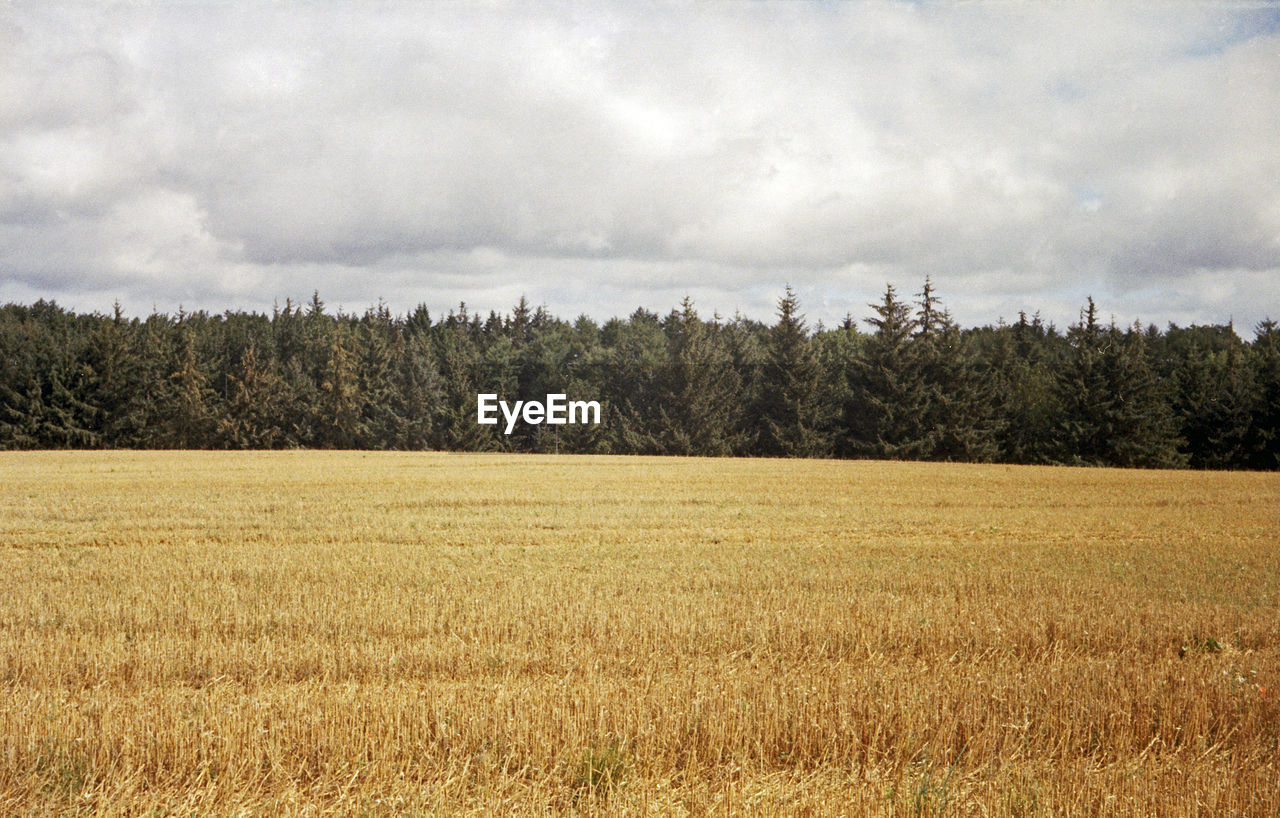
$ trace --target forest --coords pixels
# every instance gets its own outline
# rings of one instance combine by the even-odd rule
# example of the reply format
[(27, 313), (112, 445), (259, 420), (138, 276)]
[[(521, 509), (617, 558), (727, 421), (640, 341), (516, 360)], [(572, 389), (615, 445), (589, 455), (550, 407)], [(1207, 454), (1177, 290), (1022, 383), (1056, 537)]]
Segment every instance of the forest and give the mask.
[[(1268, 318), (1247, 343), (1229, 326), (1119, 326), (1102, 321), (1091, 298), (1065, 332), (1033, 315), (977, 328), (959, 327), (927, 280), (919, 293), (904, 298), (890, 285), (861, 321), (850, 315), (836, 327), (808, 326), (795, 293), (788, 287), (771, 325), (739, 316), (703, 318), (688, 299), (664, 316), (640, 308), (626, 318), (562, 320), (522, 299), (508, 314), (470, 312), (464, 303), (435, 318), (424, 305), (398, 316), (382, 303), (361, 313), (327, 312), (317, 293), (307, 305), (288, 301), (269, 315), (251, 312), (152, 314), (145, 318), (70, 311), (48, 301), (0, 306), (0, 448), (315, 448), (819, 457), (1224, 469), (1276, 469), (1280, 464), (1280, 329)], [(518, 426), (512, 434), (476, 422), (476, 397), (481, 391), (520, 401), (557, 393), (600, 402), (605, 415), (600, 425)]]

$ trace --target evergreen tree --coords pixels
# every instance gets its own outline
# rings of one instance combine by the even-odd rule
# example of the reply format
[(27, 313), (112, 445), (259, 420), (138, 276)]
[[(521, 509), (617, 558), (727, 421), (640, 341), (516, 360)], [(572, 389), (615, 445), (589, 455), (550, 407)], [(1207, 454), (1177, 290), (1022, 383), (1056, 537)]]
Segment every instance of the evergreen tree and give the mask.
[(761, 374), (760, 407), (757, 414), (763, 423), (760, 433), (759, 450), (765, 455), (795, 457), (819, 457), (831, 454), (831, 426), (832, 408), (823, 395), (821, 382), (823, 371), (811, 341), (794, 292), (788, 286), (778, 305), (778, 321), (769, 331), (766, 354)]
[(1108, 331), (1103, 357), (1111, 399), (1107, 425), (1111, 438), (1108, 462), (1125, 467), (1165, 467), (1185, 465), (1185, 459), (1179, 452), (1178, 425), (1169, 407), (1168, 384), (1161, 382), (1152, 370), (1146, 351), (1146, 341), (1142, 328), (1136, 325), (1122, 334), (1113, 324)]
[(24, 310), (8, 304), (0, 312), (0, 449), (23, 449), (40, 447), (47, 438), (43, 387), (40, 378), (40, 373), (49, 369), (48, 365), (37, 359), (41, 350), (47, 354), (55, 349), (46, 326), (23, 315)]
[(136, 388), (128, 403), (130, 417), (134, 428), (132, 441), (117, 444), (145, 448), (168, 448), (174, 445), (168, 432), (178, 401), (175, 386), (170, 376), (177, 366), (171, 321), (166, 316), (152, 315), (135, 328), (133, 346), (129, 354), (135, 366)]
[(920, 455), (926, 459), (986, 462), (997, 457), (995, 433), (997, 422), (992, 413), (995, 393), (985, 370), (964, 335), (938, 300), (930, 280), (926, 279), (918, 304), (916, 331), (912, 341), (919, 364), (925, 398), (921, 425), (926, 442), (922, 443)]
[(402, 420), (394, 447), (401, 449), (416, 450), (430, 448), (435, 434), (437, 418), (441, 406), (443, 389), (427, 332), (407, 328), (396, 340), (398, 350), (395, 357), (398, 362), (394, 392), (392, 397), (394, 414)]
[(1239, 467), (1247, 462), (1251, 435), (1251, 411), (1254, 403), (1252, 373), (1243, 363), (1241, 351), (1233, 348), (1219, 354), (1205, 353), (1194, 341), (1175, 370), (1177, 389), (1173, 410), (1180, 423), (1183, 445), (1182, 450), (1191, 466), (1197, 468), (1226, 468)]
[(99, 409), (97, 429), (105, 445), (113, 447), (140, 447), (144, 445), (147, 425), (154, 420), (143, 372), (144, 361), (136, 348), (137, 322), (124, 317), (122, 307), (116, 302), (111, 318), (98, 325), (86, 364), (91, 380), (89, 400)]
[(323, 314), (324, 304), (314, 295), (307, 312), (287, 299), (284, 308), (275, 310), (271, 324), (274, 347), (274, 358), (280, 379), (279, 415), (278, 422), (282, 437), (282, 445), (313, 447), (319, 445), (319, 419), (320, 387), (327, 359), (327, 340), (330, 317)]
[[(584, 316), (570, 324), (521, 299), (509, 315), (469, 313), (464, 303), (436, 324), (424, 305), (398, 319), (382, 303), (360, 316), (327, 314), (317, 292), (302, 309), (289, 301), (266, 315), (238, 312), (126, 318), (119, 306), (109, 314), (76, 315), (48, 302), (0, 306), (0, 448), (129, 446), (240, 447), (332, 446), (708, 454), (828, 454), (836, 431), (839, 455), (1158, 466), (1277, 468), (1280, 464), (1280, 334), (1269, 320), (1248, 345), (1228, 326), (1104, 328), (1092, 300), (1066, 336), (1022, 313), (1015, 325), (959, 330), (927, 279), (912, 311), (889, 287), (863, 335), (850, 317), (836, 329), (808, 331), (789, 287), (773, 327), (743, 318), (702, 320), (688, 300), (662, 319), (645, 309), (599, 326)], [(602, 404), (605, 423), (557, 427), (520, 423), (513, 434), (475, 423), (478, 392), (497, 392), (506, 400), (540, 400), (552, 392)]]
[(1256, 387), (1255, 397), (1251, 413), (1251, 453), (1249, 461), (1250, 467), (1261, 469), (1280, 469), (1280, 328), (1274, 320), (1266, 319), (1257, 326), (1255, 339), (1251, 347), (1253, 366), (1253, 377)]
[(1178, 452), (1177, 424), (1170, 411), (1164, 385), (1156, 379), (1146, 353), (1143, 332), (1137, 327), (1123, 333), (1113, 325), (1105, 329), (1098, 324), (1095, 304), (1090, 298), (1081, 320), (1069, 333), (1072, 354), (1058, 381), (1058, 393), (1066, 414), (1063, 431), (1064, 459), (1085, 464), (1148, 467), (1177, 465), (1183, 458)]
[(1090, 296), (1078, 322), (1068, 330), (1070, 353), (1065, 367), (1059, 370), (1056, 393), (1063, 410), (1059, 439), (1059, 457), (1067, 462), (1097, 465), (1107, 464), (1110, 456), (1110, 439), (1108, 419), (1113, 399), (1102, 361), (1104, 330), (1098, 325), (1096, 305)]
[(1023, 311), (1017, 324), (999, 329), (989, 356), (993, 408), (999, 420), (995, 428), (999, 460), (1017, 463), (1048, 463), (1060, 456), (1056, 435), (1061, 410), (1055, 390), (1054, 355), (1048, 336), (1037, 314), (1030, 322)]
[(600, 402), (602, 409), (602, 423), (569, 425), (560, 428), (555, 434), (552, 450), (588, 453), (608, 453), (612, 450), (612, 436), (608, 420), (612, 414), (608, 399), (603, 393), (603, 385), (599, 375), (605, 355), (599, 326), (587, 316), (581, 314), (568, 329), (568, 347), (563, 366), (566, 374), (565, 393), (578, 400)]
[(768, 385), (765, 380), (764, 371), (769, 330), (762, 323), (736, 315), (721, 328), (721, 334), (730, 357), (732, 367), (737, 374), (741, 384), (739, 391), (739, 404), (746, 408), (741, 427), (741, 453), (758, 454), (762, 423), (759, 412), (764, 402), (763, 395)]
[(638, 308), (625, 322), (615, 318), (601, 328), (602, 351), (597, 361), (593, 362), (594, 378), (599, 383), (609, 438), (607, 448), (616, 453), (659, 454), (652, 432), (658, 418), (662, 400), (660, 374), (669, 355), (666, 336), (656, 315)]
[(365, 439), (366, 423), (362, 414), (363, 404), (360, 389), (360, 376), (349, 328), (340, 316), (329, 332), (328, 358), (322, 375), (318, 408), (317, 442), (321, 447), (342, 449), (355, 448)]
[(912, 316), (910, 305), (898, 299), (894, 287), (888, 285), (881, 303), (870, 305), (877, 315), (867, 320), (875, 329), (862, 346), (862, 355), (851, 362), (849, 379), (850, 399), (845, 408), (844, 423), (848, 451), (858, 456), (898, 459), (919, 459), (929, 456), (936, 447), (936, 435), (924, 425), (930, 409), (931, 393), (924, 379), (918, 345), (912, 343), (912, 335), (919, 325)]
[(92, 403), (92, 372), (88, 369), (85, 345), (92, 331), (52, 302), (39, 301), (30, 308), (5, 307), (0, 325), (0, 448), (89, 448), (103, 445), (99, 427), (100, 409)]
[(859, 331), (853, 318), (848, 315), (836, 328), (815, 333), (812, 340), (822, 371), (821, 378), (826, 399), (831, 407), (832, 445), (833, 452), (836, 456), (847, 457), (854, 454), (848, 433), (848, 417), (852, 410), (854, 394), (850, 381), (855, 362), (862, 356), (866, 337)]
[(678, 312), (673, 311), (667, 322), (669, 360), (659, 377), (661, 393), (657, 402), (658, 414), (654, 420), (646, 447), (663, 454), (724, 456), (741, 450), (744, 440), (741, 428), (742, 411), (738, 402), (741, 383), (724, 340), (713, 326), (708, 326), (698, 316), (687, 296)]
[(219, 419), (218, 436), (222, 446), (233, 449), (268, 449), (281, 447), (286, 442), (277, 422), (281, 400), (280, 379), (268, 362), (259, 357), (256, 345), (250, 343), (240, 361), (237, 374), (232, 377), (233, 391), (227, 403), (226, 415)]
[(182, 448), (197, 449), (214, 445), (217, 426), (218, 408), (215, 404), (216, 393), (208, 385), (209, 379), (201, 367), (196, 351), (193, 333), (185, 324), (179, 323), (179, 339), (180, 351), (176, 368), (170, 376), (173, 392), (173, 408), (169, 418), (166, 437), (171, 445)]
[(477, 394), (488, 391), (484, 387), (484, 364), (483, 353), (473, 336), (471, 323), (464, 304), (458, 313), (450, 313), (435, 330), (436, 356), (439, 364), (442, 388), (442, 401), (435, 430), (435, 444), (437, 448), (467, 451), (488, 451), (501, 448), (502, 421), (496, 426), (482, 426), (477, 423)]
[(404, 349), (398, 338), (398, 332), (390, 312), (384, 303), (380, 302), (377, 306), (366, 311), (356, 328), (355, 339), (358, 380), (357, 387), (360, 417), (356, 445), (365, 449), (383, 449), (394, 445), (401, 435), (405, 419), (397, 412), (398, 404), (395, 394), (397, 389), (397, 372)]

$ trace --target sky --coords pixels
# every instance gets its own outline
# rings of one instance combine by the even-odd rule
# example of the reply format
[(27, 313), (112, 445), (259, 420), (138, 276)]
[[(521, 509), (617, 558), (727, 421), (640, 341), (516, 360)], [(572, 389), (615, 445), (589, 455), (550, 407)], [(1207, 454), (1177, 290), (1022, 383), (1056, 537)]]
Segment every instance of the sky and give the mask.
[(359, 312), (381, 300), (399, 314), (425, 303), (436, 315), (464, 300), (471, 310), (508, 312), (521, 296), (563, 318), (625, 316), (640, 306), (664, 314), (688, 296), (701, 313), (771, 320), (784, 286), (792, 286), (810, 323), (866, 318), (888, 283), (910, 298), (928, 277), (958, 322), (973, 327), (1036, 312), (1065, 329), (1091, 295), (1105, 320), (1182, 325), (1233, 322), (1244, 337), (1265, 317), (1280, 319), (1280, 5), (1251, 3), (705, 3), (193, 2), (25, 2), (0, 2), (0, 303), (51, 299), (78, 311), (264, 310), (318, 294), (330, 307)]

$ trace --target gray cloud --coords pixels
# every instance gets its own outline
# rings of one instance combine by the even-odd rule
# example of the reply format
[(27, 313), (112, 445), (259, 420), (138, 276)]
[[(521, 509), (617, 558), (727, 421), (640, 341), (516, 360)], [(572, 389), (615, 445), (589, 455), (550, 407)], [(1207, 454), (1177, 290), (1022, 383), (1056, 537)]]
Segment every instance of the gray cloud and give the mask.
[(767, 317), (784, 281), (796, 286), (815, 320), (862, 314), (887, 281), (911, 293), (930, 274), (962, 322), (979, 324), (1029, 308), (1065, 324), (1088, 293), (1120, 319), (1255, 322), (1280, 304), (1280, 158), (1274, 145), (1280, 99), (1280, 15), (1275, 8), (1215, 4), (1023, 7), (998, 5), (821, 4), (567, 7), (322, 3), (304, 5), (220, 3), (169, 5), (11, 4), (0, 16), (0, 301), (52, 297), (83, 309), (105, 309), (115, 297), (131, 307), (259, 308), (318, 289), (327, 300), (358, 309), (382, 296), (400, 310), (424, 301), (438, 309), (463, 298), (480, 309), (507, 309), (522, 293), (562, 314), (613, 315), (641, 306), (666, 310), (688, 292), (705, 310)]

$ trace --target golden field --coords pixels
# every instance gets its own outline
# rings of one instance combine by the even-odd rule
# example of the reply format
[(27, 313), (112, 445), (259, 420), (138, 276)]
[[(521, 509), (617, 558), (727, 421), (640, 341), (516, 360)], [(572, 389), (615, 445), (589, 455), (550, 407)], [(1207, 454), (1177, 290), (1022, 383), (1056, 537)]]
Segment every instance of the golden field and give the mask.
[(481, 815), (576, 813), (630, 815), (1280, 815), (1280, 475), (856, 462), (369, 453), (0, 453), (0, 815)]

